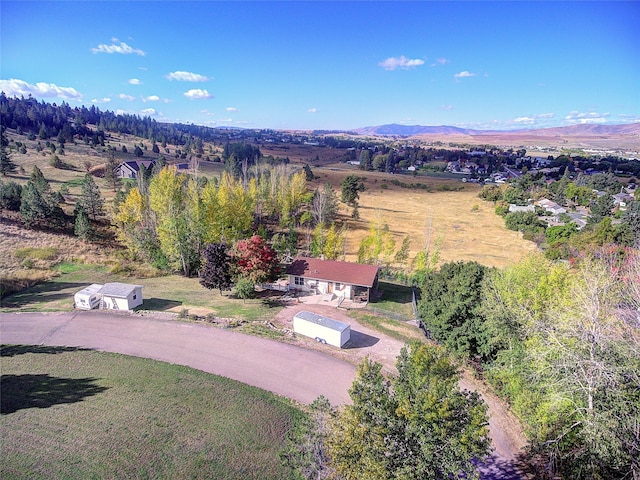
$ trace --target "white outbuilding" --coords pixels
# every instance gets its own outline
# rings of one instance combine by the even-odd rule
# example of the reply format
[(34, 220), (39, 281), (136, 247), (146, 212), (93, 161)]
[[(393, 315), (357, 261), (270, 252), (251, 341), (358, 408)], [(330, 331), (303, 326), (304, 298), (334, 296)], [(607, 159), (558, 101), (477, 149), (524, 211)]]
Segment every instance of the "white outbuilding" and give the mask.
[(92, 284), (77, 292), (74, 297), (75, 308), (80, 309), (89, 310), (93, 309), (98, 308), (100, 304), (101, 296), (99, 292), (103, 285), (101, 284)]
[(102, 297), (100, 308), (114, 310), (131, 310), (143, 303), (142, 292), (143, 286), (116, 282), (111, 283), (106, 283), (99, 291)]
[(346, 343), (350, 341), (350, 324), (319, 315), (308, 311), (300, 311), (293, 317), (293, 324), (294, 332), (314, 339), (319, 342), (326, 343), (338, 347), (343, 347)]

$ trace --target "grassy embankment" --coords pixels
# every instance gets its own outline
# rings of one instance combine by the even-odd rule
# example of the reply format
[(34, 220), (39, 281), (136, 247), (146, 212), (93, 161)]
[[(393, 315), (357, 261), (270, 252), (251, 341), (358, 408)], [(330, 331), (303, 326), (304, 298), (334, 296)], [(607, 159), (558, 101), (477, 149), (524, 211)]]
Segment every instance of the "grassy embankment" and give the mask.
[(300, 412), (289, 401), (253, 387), (185, 367), (120, 355), (61, 347), (25, 346), (2, 346), (2, 388), (0, 426), (3, 447), (0, 459), (0, 477), (7, 480), (22, 478), (60, 478), (75, 479), (98, 478), (168, 478), (279, 479), (290, 478), (290, 472), (279, 464), (278, 454), (288, 430), (300, 417)]

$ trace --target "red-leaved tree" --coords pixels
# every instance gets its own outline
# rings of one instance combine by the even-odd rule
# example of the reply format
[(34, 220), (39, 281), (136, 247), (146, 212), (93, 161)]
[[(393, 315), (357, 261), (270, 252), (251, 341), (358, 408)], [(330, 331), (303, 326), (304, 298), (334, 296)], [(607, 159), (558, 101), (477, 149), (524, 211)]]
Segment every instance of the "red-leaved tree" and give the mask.
[(255, 235), (250, 238), (237, 241), (234, 247), (234, 255), (236, 259), (236, 272), (237, 276), (245, 278), (255, 283), (262, 283), (272, 281), (278, 278), (280, 271), (279, 263), (276, 251), (270, 246), (258, 235)]

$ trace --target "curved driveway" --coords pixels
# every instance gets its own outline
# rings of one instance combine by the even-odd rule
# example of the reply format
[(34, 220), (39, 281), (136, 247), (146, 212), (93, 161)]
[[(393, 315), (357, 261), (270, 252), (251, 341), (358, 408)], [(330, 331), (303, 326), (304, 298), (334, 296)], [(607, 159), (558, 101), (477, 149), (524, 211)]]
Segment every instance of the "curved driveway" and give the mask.
[(355, 377), (355, 366), (323, 353), (210, 326), (134, 315), (106, 313), (97, 311), (76, 311), (52, 314), (28, 313), (0, 314), (0, 341), (5, 344), (24, 344), (81, 347), (153, 359), (187, 366), (240, 381), (304, 403), (310, 403), (320, 395), (327, 397), (333, 405), (349, 403), (348, 391)]

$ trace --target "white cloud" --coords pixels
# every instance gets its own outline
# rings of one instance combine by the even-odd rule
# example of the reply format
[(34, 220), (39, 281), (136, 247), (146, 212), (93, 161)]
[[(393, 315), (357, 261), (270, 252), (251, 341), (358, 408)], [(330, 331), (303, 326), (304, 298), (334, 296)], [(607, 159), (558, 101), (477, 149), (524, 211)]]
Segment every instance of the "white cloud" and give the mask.
[(449, 111), (453, 110), (453, 106), (451, 105), (443, 105), (439, 107), (441, 108), (440, 109), (445, 111)]
[(128, 83), (132, 85), (141, 85), (142, 83), (139, 79), (135, 78), (132, 78), (128, 80)]
[(465, 78), (473, 77), (477, 75), (476, 73), (472, 73), (468, 71), (461, 71), (463, 72), (456, 73), (454, 76), (454, 78), (458, 80), (458, 79)]
[(213, 98), (213, 94), (212, 96), (206, 89), (191, 89), (184, 93), (184, 97), (185, 96), (191, 99), (208, 99)]
[(232, 107), (227, 107), (225, 110), (228, 112), (232, 113), (235, 112), (239, 112), (240, 110), (238, 108)]
[(51, 83), (39, 82), (34, 85), (22, 80), (16, 79), (11, 79), (7, 80), (0, 80), (0, 91), (4, 91), (7, 96), (27, 96), (31, 94), (36, 97), (59, 98), (74, 100), (81, 100), (83, 95), (71, 87), (60, 87)]
[(429, 66), (439, 66), (444, 65), (449, 63), (449, 60), (445, 58), (438, 58)]
[[(119, 44), (114, 43), (110, 45), (105, 44), (101, 44), (97, 47), (91, 49), (92, 53), (106, 53), (111, 54), (115, 53), (122, 54), (136, 54), (141, 56), (145, 56), (147, 54), (142, 50), (133, 48), (124, 42), (117, 43)], [(112, 39), (112, 41), (117, 42), (117, 39)]]
[(157, 111), (153, 108), (149, 108), (140, 110), (141, 115), (150, 116), (156, 116), (158, 115)]
[(636, 115), (628, 114), (618, 114), (617, 116), (625, 123), (636, 123), (640, 122), (640, 116)]
[(126, 110), (122, 109), (117, 109), (115, 113), (117, 114), (115, 115), (123, 115), (129, 113)]
[(118, 95), (118, 98), (123, 99), (121, 100), (134, 101), (135, 99), (135, 97), (133, 96), (122, 93)]
[(309, 113), (317, 113), (317, 108), (310, 108), (306, 111)]
[(610, 115), (610, 113), (588, 112), (571, 111), (565, 118), (569, 123), (576, 124), (603, 123), (607, 122)]
[(95, 104), (99, 104), (111, 102), (111, 98), (105, 97), (104, 98), (98, 99), (92, 99), (91, 102)]
[(209, 80), (206, 76), (195, 73), (183, 71), (176, 71), (170, 73), (165, 77), (171, 81), (174, 80), (180, 81), (199, 82), (205, 82)]
[(555, 113), (544, 113), (546, 114), (540, 114), (534, 116), (537, 118), (553, 118), (555, 117)]
[(160, 99), (160, 97), (156, 95), (149, 95), (151, 96), (143, 97), (142, 100), (144, 102), (152, 102), (159, 101)]
[(399, 57), (390, 57), (381, 62), (378, 63), (378, 65), (386, 70), (390, 71), (395, 70), (399, 68), (404, 69), (408, 69), (423, 65), (425, 62), (420, 59), (409, 59), (404, 56)]
[(525, 117), (519, 117), (513, 120), (514, 123), (518, 124), (531, 125), (535, 123), (535, 118), (531, 117), (523, 116)]

